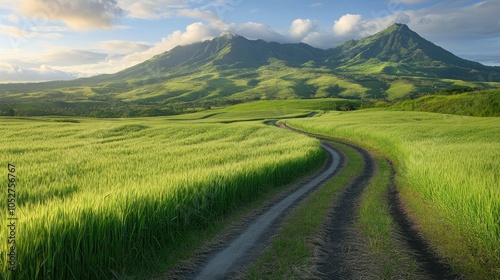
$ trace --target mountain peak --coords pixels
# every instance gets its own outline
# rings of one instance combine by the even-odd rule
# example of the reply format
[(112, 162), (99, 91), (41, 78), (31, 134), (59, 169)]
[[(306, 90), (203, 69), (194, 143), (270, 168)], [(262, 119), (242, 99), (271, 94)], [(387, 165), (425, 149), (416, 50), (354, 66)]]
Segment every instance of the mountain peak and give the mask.
[(395, 28), (405, 30), (410, 29), (406, 24), (400, 23), (395, 23), (390, 27), (389, 28), (393, 27), (391, 28)]
[(398, 23), (394, 23), (394, 24), (390, 26), (386, 29), (380, 32), (380, 34), (384, 34), (399, 33), (414, 33), (406, 24)]
[(231, 39), (233, 38), (242, 37), (237, 34), (229, 31), (226, 31), (222, 33), (221, 34), (219, 37)]
[[(392, 73), (394, 69), (398, 69), (402, 71), (406, 74), (413, 74), (416, 72), (424, 72), (428, 75), (439, 75), (450, 78), (461, 78), (466, 77), (471, 69), (482, 70), (485, 66), (478, 63), (465, 60), (460, 58), (440, 47), (425, 39), (411, 29), (406, 24), (396, 23), (384, 30), (374, 35), (362, 39), (358, 41), (348, 42), (332, 50), (335, 55), (333, 60), (337, 60), (337, 65), (343, 65), (344, 68), (367, 63), (373, 65), (379, 64), (380, 65), (385, 64), (382, 73)], [(387, 62), (392, 66), (387, 66)]]

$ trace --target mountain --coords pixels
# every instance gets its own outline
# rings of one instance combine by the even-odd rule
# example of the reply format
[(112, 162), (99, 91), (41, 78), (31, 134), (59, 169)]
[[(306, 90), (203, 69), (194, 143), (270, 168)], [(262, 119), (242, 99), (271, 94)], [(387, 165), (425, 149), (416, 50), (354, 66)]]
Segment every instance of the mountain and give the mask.
[(364, 38), (358, 41), (350, 41), (331, 50), (333, 54), (329, 59), (332, 65), (348, 71), (354, 69), (358, 66), (376, 65), (387, 66), (382, 68), (380, 72), (388, 74), (395, 74), (402, 73), (408, 75), (443, 78), (455, 78), (469, 80), (475, 80), (480, 74), (487, 75), (491, 72), (498, 72), (498, 68), (485, 66), (479, 63), (466, 60), (461, 58), (423, 38), (404, 24), (394, 24), (385, 30), (372, 36)]
[(270, 59), (284, 61), (288, 67), (300, 67), (309, 62), (318, 67), (326, 67), (344, 72), (363, 72), (372, 73), (376, 72), (393, 75), (400, 74), (415, 76), (442, 78), (455, 78), (467, 80), (475, 80), (480, 74), (488, 75), (492, 72), (499, 72), (499, 68), (485, 66), (479, 63), (465, 60), (426, 40), (403, 24), (394, 24), (382, 32), (358, 41), (349, 41), (337, 47), (327, 50), (318, 49), (303, 43), (295, 44), (282, 44), (260, 40), (253, 41), (232, 33), (226, 33), (212, 40), (185, 46), (179, 46), (140, 64), (120, 72), (108, 78), (112, 80), (128, 78), (140, 77), (152, 69), (172, 74), (189, 74), (209, 67), (220, 70), (249, 68), (256, 69), (269, 64)]
[(121, 78), (125, 78), (140, 77), (152, 69), (158, 70), (171, 73), (182, 74), (198, 71), (202, 68), (210, 67), (216, 69), (237, 69), (250, 68), (257, 69), (262, 66), (269, 64), (269, 59), (273, 58), (284, 61), (291, 66), (298, 67), (302, 64), (312, 60), (320, 60), (325, 58), (325, 54), (324, 50), (318, 49), (302, 43), (298, 44), (281, 44), (274, 42), (269, 43), (262, 40), (251, 41), (241, 36), (231, 33), (226, 33), (212, 40), (185, 46), (178, 46), (167, 52), (156, 56), (151, 59), (140, 64), (115, 74)]
[(394, 100), (454, 87), (481, 88), (492, 88), (498, 86), (491, 82), (500, 81), (500, 68), (487, 66), (460, 58), (423, 38), (403, 24), (394, 24), (385, 30), (357, 41), (349, 41), (339, 46), (326, 50), (315, 48), (306, 44), (283, 44), (258, 40), (250, 40), (232, 33), (226, 33), (214, 39), (186, 46), (179, 46), (137, 65), (114, 74), (75, 80), (32, 84), (0, 85), (0, 104), (11, 104), (9, 108), (0, 109), (0, 114), (12, 111), (12, 106), (18, 108), (19, 114), (67, 114), (95, 115), (95, 111), (108, 113), (117, 108), (128, 107), (140, 110), (154, 110), (156, 115), (171, 111), (172, 106), (181, 107), (195, 107), (201, 104), (223, 104), (260, 99), (271, 99), (333, 97), (364, 99), (383, 99)]

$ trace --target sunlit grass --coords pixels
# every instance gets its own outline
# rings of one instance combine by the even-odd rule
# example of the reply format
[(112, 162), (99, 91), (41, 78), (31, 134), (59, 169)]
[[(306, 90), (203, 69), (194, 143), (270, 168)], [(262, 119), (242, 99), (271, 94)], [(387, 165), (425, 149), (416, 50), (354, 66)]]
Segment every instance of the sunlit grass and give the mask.
[[(18, 232), (17, 237), (18, 267), (17, 276), (21, 279), (88, 279), (107, 278), (113, 270), (119, 272), (134, 265), (154, 250), (168, 250), (169, 246), (182, 242), (184, 232), (205, 227), (237, 206), (255, 199), (271, 188), (285, 184), (321, 165), (325, 156), (316, 140), (258, 123), (220, 124), (171, 123), (162, 118), (138, 119), (95, 120), (80, 118), (67, 122), (58, 122), (59, 118), (19, 119), (1, 119), (0, 157), (17, 166)], [(5, 258), (1, 258), (1, 279), (8, 279), (13, 276), (7, 269)], [(7, 235), (0, 235), (0, 254), (6, 255)], [(6, 213), (2, 210), (0, 218), (6, 222)]]
[(392, 112), (369, 110), (339, 114), (328, 114), (309, 120), (290, 120), (286, 122), (294, 127), (315, 133), (350, 139), (383, 152), (396, 162), (401, 193), (409, 208), (433, 246), (452, 263), (457, 270), (473, 278), (489, 278), (498, 276), (500, 259), (500, 191), (498, 184), (500, 180), (500, 124), (498, 118), (480, 118), (413, 112)]

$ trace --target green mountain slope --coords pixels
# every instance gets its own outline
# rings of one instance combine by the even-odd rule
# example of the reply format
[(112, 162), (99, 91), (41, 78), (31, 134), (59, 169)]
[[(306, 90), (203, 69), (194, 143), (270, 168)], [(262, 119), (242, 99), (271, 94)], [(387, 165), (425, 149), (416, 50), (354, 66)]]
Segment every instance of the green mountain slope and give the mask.
[(0, 114), (34, 115), (63, 114), (101, 116), (126, 116), (171, 114), (195, 107), (237, 103), (250, 100), (267, 99), (323, 98), (376, 99), (396, 100), (451, 87), (494, 88), (500, 86), (500, 68), (486, 66), (462, 59), (424, 39), (404, 25), (396, 24), (381, 32), (358, 41), (350, 41), (340, 46), (326, 50), (318, 49), (305, 44), (282, 44), (257, 40), (253, 41), (229, 32), (211, 40), (186, 46), (179, 46), (137, 65), (114, 74), (75, 80), (28, 84), (18, 84), (0, 85)]
[(256, 69), (269, 64), (269, 59), (273, 58), (284, 61), (291, 66), (298, 66), (309, 61), (320, 61), (325, 58), (325, 53), (323, 50), (314, 48), (306, 44), (281, 44), (272, 42), (270, 43), (260, 40), (252, 41), (238, 35), (230, 33), (227, 33), (212, 40), (194, 44), (187, 46), (179, 46), (165, 53), (158, 55), (147, 61), (118, 73), (113, 77), (109, 77), (113, 80), (140, 77), (152, 69), (160, 70), (166, 73), (175, 74), (189, 74), (203, 70), (218, 70), (252, 68)]
[(331, 64), (346, 71), (351, 71), (371, 69), (378, 69), (378, 71), (373, 71), (392, 75), (397, 74), (430, 77), (460, 79), (472, 81), (477, 80), (481, 75), (487, 76), (494, 72), (496, 80), (500, 78), (499, 73), (499, 68), (485, 66), (479, 63), (466, 60), (458, 57), (442, 48), (423, 38), (403, 24), (394, 24), (387, 29), (379, 33), (369, 37), (364, 38), (358, 41), (350, 41), (342, 45), (331, 50), (332, 56), (328, 59)]

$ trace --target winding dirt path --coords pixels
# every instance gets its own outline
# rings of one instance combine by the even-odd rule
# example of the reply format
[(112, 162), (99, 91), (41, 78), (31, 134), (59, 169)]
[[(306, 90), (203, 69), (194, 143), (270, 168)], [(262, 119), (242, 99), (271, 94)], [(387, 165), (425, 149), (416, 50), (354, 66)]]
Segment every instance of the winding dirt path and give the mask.
[(339, 166), (341, 159), (339, 154), (330, 146), (323, 144), (323, 149), (329, 154), (330, 158), (327, 165), (320, 174), (277, 203), (271, 208), (259, 216), (252, 222), (238, 235), (232, 240), (221, 250), (212, 255), (193, 279), (207, 280), (208, 279), (226, 279), (239, 273), (240, 268), (251, 262), (252, 259), (260, 253), (260, 250), (255, 250), (261, 243), (265, 243), (273, 234), (272, 234), (278, 227), (277, 222), (280, 217), (286, 214), (286, 210), (290, 208), (297, 201), (327, 180), (333, 175)]
[[(201, 260), (186, 270), (168, 279), (197, 279), (201, 280), (222, 279), (230, 279), (238, 277), (239, 273), (259, 255), (269, 243), (272, 237), (278, 230), (289, 209), (314, 190), (332, 177), (343, 161), (343, 155), (323, 141), (322, 147), (329, 155), (328, 163), (320, 173), (258, 214), (247, 223), (229, 236), (223, 239), (217, 247), (204, 255)], [(338, 201), (334, 203), (320, 236), (321, 244), (317, 249), (319, 253), (316, 266), (316, 279), (353, 279), (361, 277), (360, 271), (366, 271), (370, 269), (369, 261), (364, 261), (367, 257), (366, 247), (352, 239), (361, 236), (355, 226), (361, 195), (372, 179), (378, 169), (377, 164), (369, 152), (359, 147), (343, 143), (357, 151), (362, 156), (364, 163), (364, 168), (338, 195)], [(396, 235), (401, 244), (399, 249), (410, 255), (420, 268), (418, 274), (410, 277), (417, 279), (457, 279), (458, 277), (452, 273), (450, 268), (437, 257), (415, 229), (414, 225), (406, 214), (395, 185), (393, 170), (392, 184), (388, 186), (389, 208), (389, 213), (396, 226)], [(317, 138), (325, 140), (321, 136), (309, 135)], [(282, 128), (293, 130), (285, 125), (281, 125)]]

